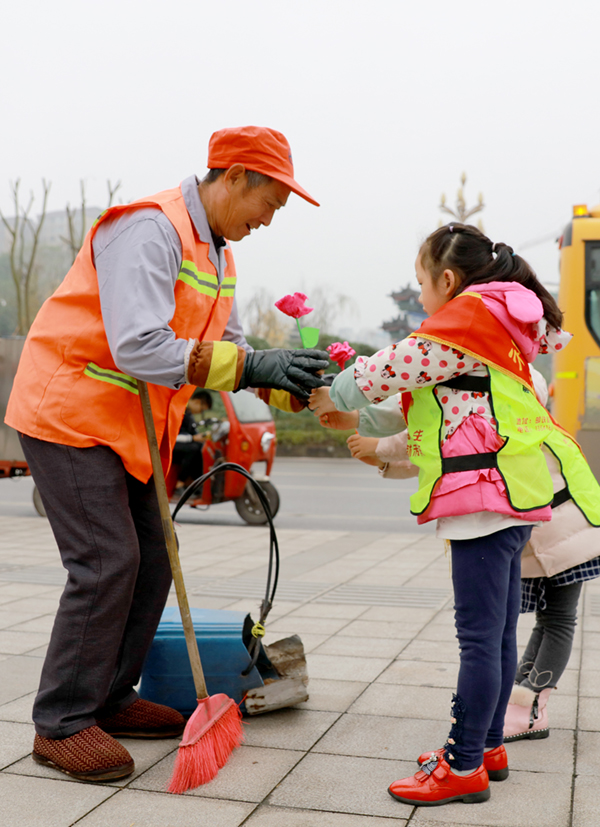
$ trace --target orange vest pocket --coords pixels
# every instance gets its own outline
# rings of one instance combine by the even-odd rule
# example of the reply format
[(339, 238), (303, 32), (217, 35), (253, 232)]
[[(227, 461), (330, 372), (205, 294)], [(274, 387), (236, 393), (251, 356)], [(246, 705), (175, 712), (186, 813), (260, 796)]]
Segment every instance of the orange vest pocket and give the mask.
[(124, 422), (129, 418), (132, 406), (140, 406), (136, 380), (123, 374), (118, 375), (116, 371), (100, 370), (104, 378), (96, 378), (91, 372), (98, 367), (90, 363), (73, 386), (66, 399), (60, 414), (64, 423), (77, 432), (97, 439), (99, 443), (117, 441), (120, 437)]

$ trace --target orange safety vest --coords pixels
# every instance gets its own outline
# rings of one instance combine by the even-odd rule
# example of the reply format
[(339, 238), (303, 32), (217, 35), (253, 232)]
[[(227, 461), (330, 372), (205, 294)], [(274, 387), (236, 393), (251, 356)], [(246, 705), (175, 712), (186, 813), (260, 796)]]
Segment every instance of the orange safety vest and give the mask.
[[(161, 209), (177, 231), (182, 245), (182, 264), (174, 290), (175, 312), (169, 324), (178, 338), (217, 341), (221, 339), (232, 309), (236, 278), (234, 262), (229, 248), (225, 248), (226, 270), (220, 287), (215, 267), (208, 257), (210, 244), (199, 240), (179, 187), (129, 204), (112, 208), (103, 213), (87, 235), (83, 247), (61, 285), (40, 309), (26, 340), (8, 405), (5, 422), (20, 432), (42, 440), (77, 447), (107, 445), (121, 457), (127, 471), (142, 482), (147, 482), (152, 472), (136, 379), (121, 372), (112, 358), (102, 319), (97, 274), (93, 263), (92, 242), (100, 222), (125, 210), (152, 207)], [(187, 402), (195, 389), (187, 384), (178, 391), (161, 385), (148, 384), (163, 467), (167, 470)]]

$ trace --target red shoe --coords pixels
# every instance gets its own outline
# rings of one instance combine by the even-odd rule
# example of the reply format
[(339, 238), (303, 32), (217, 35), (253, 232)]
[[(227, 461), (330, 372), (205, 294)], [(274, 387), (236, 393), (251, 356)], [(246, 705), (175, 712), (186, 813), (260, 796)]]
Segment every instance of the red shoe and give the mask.
[[(483, 765), (488, 773), (489, 781), (503, 781), (508, 777), (509, 773), (507, 755), (504, 745), (501, 745), (494, 749), (484, 752), (483, 761)], [(444, 747), (438, 750), (421, 754), (417, 760), (418, 765), (421, 766), (433, 756), (443, 757), (444, 751)]]
[(465, 803), (479, 803), (490, 799), (488, 775), (483, 764), (472, 773), (466, 776), (456, 776), (444, 758), (434, 755), (429, 761), (425, 762), (415, 776), (396, 781), (387, 789), (391, 796), (400, 802), (415, 806), (438, 806), (454, 801), (461, 801)]

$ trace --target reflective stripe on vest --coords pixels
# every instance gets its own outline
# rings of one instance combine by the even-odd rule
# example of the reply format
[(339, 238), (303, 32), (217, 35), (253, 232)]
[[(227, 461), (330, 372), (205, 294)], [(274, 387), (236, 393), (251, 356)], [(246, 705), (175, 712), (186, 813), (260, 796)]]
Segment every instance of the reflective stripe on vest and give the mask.
[[(498, 434), (505, 442), (498, 452), (480, 455), (485, 467), (496, 467), (504, 480), (510, 504), (515, 511), (531, 511), (548, 505), (553, 499), (552, 481), (540, 446), (553, 432), (554, 426), (548, 413), (531, 392), (516, 380), (488, 366), (490, 381), (490, 402)], [(471, 469), (474, 465), (465, 459), (461, 468), (461, 456), (445, 462), (441, 454), (441, 434), (443, 422), (443, 410), (432, 386), (412, 391), (412, 404), (406, 412), (409, 433), (408, 452), (411, 459), (419, 468), (419, 489), (411, 498), (411, 513), (419, 515), (428, 508), (434, 488), (444, 473)]]
[(234, 294), (237, 279), (236, 276), (224, 276), (221, 286), (220, 291), (222, 296), (226, 297), (235, 295)]
[(136, 395), (139, 395), (136, 379), (123, 373), (101, 367), (90, 361), (84, 370), (84, 374), (91, 378), (112, 384), (122, 388)]
[(184, 260), (177, 278), (187, 284), (199, 292), (216, 300), (219, 288), (218, 279), (218, 275), (200, 271), (192, 261)]

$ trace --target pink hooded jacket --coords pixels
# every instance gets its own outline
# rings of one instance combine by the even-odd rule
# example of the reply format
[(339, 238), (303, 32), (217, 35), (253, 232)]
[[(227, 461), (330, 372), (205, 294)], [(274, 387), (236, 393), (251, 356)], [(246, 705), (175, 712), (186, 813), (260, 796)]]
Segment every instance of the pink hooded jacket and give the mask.
[[(435, 490), (430, 505), (426, 512), (418, 517), (418, 522), (423, 523), (437, 518), (489, 511), (529, 521), (550, 521), (551, 516), (551, 506), (527, 512), (517, 512), (510, 506), (503, 481), (498, 469), (482, 469), (445, 474)], [(529, 363), (533, 362), (540, 350), (559, 349), (569, 342), (570, 336), (561, 331), (548, 331), (543, 315), (543, 307), (539, 298), (531, 291), (516, 282), (492, 282), (473, 286), (473, 291), (480, 294), (486, 307), (498, 320), (509, 333)], [(442, 445), (442, 456), (448, 457), (496, 451), (502, 446), (503, 441), (487, 421), (480, 416), (470, 415)]]

